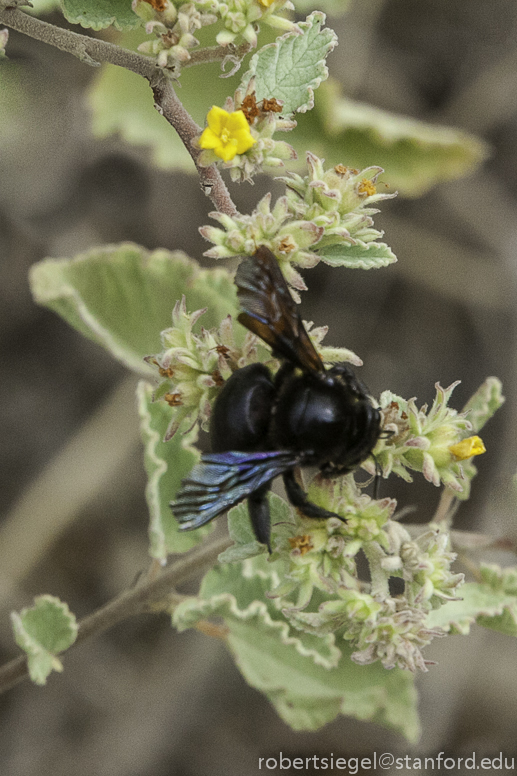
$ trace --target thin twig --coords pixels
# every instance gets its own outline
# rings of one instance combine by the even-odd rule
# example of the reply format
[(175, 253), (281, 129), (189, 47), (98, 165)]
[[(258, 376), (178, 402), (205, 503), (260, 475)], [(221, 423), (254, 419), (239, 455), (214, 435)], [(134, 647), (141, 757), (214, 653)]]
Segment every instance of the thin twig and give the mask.
[(153, 58), (125, 49), (108, 42), (61, 28), (30, 15), (16, 8), (0, 9), (0, 22), (14, 30), (66, 52), (93, 66), (99, 66), (100, 62), (104, 62), (123, 67), (144, 77), (150, 79), (158, 68)]
[[(232, 540), (226, 537), (197, 548), (167, 568), (157, 577), (140, 582), (79, 622), (78, 633), (74, 646), (92, 636), (103, 632), (131, 616), (137, 615), (149, 609), (151, 605), (167, 598), (176, 585), (190, 578), (206, 567), (215, 564), (220, 553), (232, 545)], [(16, 685), (28, 676), (27, 658), (22, 655), (0, 667), (0, 694)]]
[(203, 168), (197, 162), (200, 151), (192, 145), (192, 141), (203, 131), (188, 113), (177, 96), (173, 87), (170, 74), (157, 66), (153, 58), (122, 48), (111, 43), (61, 28), (29, 15), (16, 8), (2, 8), (0, 3), (0, 22), (10, 28), (75, 56), (87, 64), (97, 66), (104, 62), (125, 68), (145, 78), (150, 84), (153, 91), (156, 106), (160, 113), (176, 130), (193, 160), (199, 175), (202, 190), (211, 200), (217, 210), (228, 215), (235, 215), (238, 211), (218, 170), (215, 166)]
[(436, 523), (444, 523), (447, 528), (450, 528), (454, 515), (457, 510), (459, 503), (454, 493), (451, 488), (445, 487), (441, 494), (439, 502), (431, 522)]

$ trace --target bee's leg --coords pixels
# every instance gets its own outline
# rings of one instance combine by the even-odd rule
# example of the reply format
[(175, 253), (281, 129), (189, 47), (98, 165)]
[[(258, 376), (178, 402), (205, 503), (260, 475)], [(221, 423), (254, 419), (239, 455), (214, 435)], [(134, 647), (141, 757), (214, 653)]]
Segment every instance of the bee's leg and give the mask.
[(272, 551), (270, 539), (271, 530), (269, 505), (267, 495), (269, 488), (269, 483), (250, 494), (248, 498), (248, 511), (253, 530), (257, 541), (266, 545), (270, 555)]
[(287, 379), (292, 375), (295, 370), (295, 366), (288, 361), (283, 361), (282, 365), (275, 375), (274, 382), (275, 388), (278, 392), (282, 386)]
[(309, 501), (307, 495), (298, 483), (295, 478), (293, 469), (283, 474), (283, 479), (287, 495), (291, 504), (297, 508), (307, 517), (312, 518), (327, 519), (334, 516), (343, 522), (346, 522), (345, 518), (316, 505)]

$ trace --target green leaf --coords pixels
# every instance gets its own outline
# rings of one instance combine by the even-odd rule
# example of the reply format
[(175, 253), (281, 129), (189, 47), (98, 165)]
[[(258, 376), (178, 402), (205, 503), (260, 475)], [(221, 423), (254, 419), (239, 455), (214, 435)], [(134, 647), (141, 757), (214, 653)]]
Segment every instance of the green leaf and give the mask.
[(199, 453), (191, 444), (191, 436), (184, 436), (179, 432), (168, 442), (163, 441), (166, 430), (171, 418), (171, 408), (163, 401), (153, 402), (153, 386), (142, 380), (137, 387), (138, 410), (140, 417), (141, 434), (144, 447), (144, 462), (147, 475), (146, 498), (150, 514), (149, 536), (151, 557), (164, 561), (168, 554), (184, 552), (196, 545), (214, 528), (209, 526), (191, 532), (180, 531), (169, 505), (174, 498), (183, 478), (188, 474), (199, 459)]
[(397, 258), (388, 245), (384, 243), (374, 242), (367, 243), (359, 242), (355, 245), (348, 245), (344, 243), (325, 247), (316, 252), (325, 263), (335, 267), (342, 267), (368, 269), (383, 267), (388, 265), (397, 261)]
[(284, 721), (296, 730), (315, 730), (341, 714), (375, 722), (398, 731), (414, 742), (419, 736), (419, 726), (416, 708), (416, 695), (411, 674), (400, 670), (385, 671), (379, 663), (361, 667), (350, 660), (351, 651), (343, 642), (337, 647), (332, 633), (323, 638), (292, 630), (271, 601), (266, 598), (269, 573), (259, 572), (270, 562), (261, 556), (244, 563), (242, 573), (239, 564), (220, 567), (209, 572), (203, 580), (199, 598), (189, 599), (178, 606), (173, 615), (173, 623), (181, 629), (195, 624), (199, 619), (215, 615), (222, 617), (228, 629), (227, 642), (239, 668), (250, 685), (264, 693), (271, 701)]
[[(350, 0), (318, 0), (318, 7), (323, 11), (331, 16), (338, 17), (343, 15), (347, 12), (350, 5)], [(296, 9), (298, 13), (310, 11), (314, 8), (314, 0), (296, 0)]]
[(465, 635), (469, 633), (471, 625), (476, 622), (480, 625), (494, 629), (512, 635), (517, 635), (517, 596), (494, 588), (484, 583), (466, 583), (461, 588), (459, 592), (463, 600), (446, 603), (438, 609), (431, 611), (426, 621), (429, 627), (439, 627), (447, 630)]
[(125, 365), (137, 372), (149, 376), (153, 371), (143, 360), (144, 356), (161, 351), (160, 332), (171, 325), (171, 314), (176, 300), (185, 294), (189, 311), (193, 311), (205, 307), (209, 309), (200, 322), (207, 328), (215, 326), (227, 315), (237, 313), (236, 293), (230, 274), (223, 268), (203, 270), (183, 253), (160, 250), (150, 252), (134, 244), (126, 243), (120, 245), (95, 248), (72, 259), (47, 259), (33, 266), (30, 273), (31, 288), (35, 301), (52, 309), (83, 334), (103, 346)]
[(244, 86), (255, 76), (255, 91), (257, 100), (272, 98), (283, 101), (283, 115), (289, 115), (295, 112), (305, 112), (314, 106), (314, 91), (328, 76), (328, 70), (324, 60), (337, 44), (337, 35), (330, 29), (320, 30), (325, 21), (325, 15), (318, 11), (310, 15), (305, 22), (300, 22), (298, 26), (303, 30), (303, 34), (289, 33), (279, 38), (273, 43), (266, 45), (252, 57), (249, 70), (243, 77), (242, 82)]
[(260, 544), (254, 536), (248, 512), (247, 502), (243, 502), (229, 510), (228, 515), (228, 527), (230, 536), (234, 542), (232, 546), (219, 555), (219, 562), (224, 563), (234, 563), (263, 553), (267, 551), (264, 545)]
[(290, 140), (297, 151), (300, 159), (304, 159), (307, 148), (325, 159), (328, 166), (341, 163), (361, 169), (373, 165), (381, 166), (385, 171), (384, 180), (389, 181), (390, 188), (408, 196), (420, 196), (437, 183), (458, 178), (472, 172), (488, 156), (488, 147), (483, 141), (462, 131), (449, 127), (431, 125), (424, 122), (390, 113), (368, 105), (352, 101), (342, 96), (340, 84), (330, 79), (318, 89), (314, 111), (297, 118), (298, 126)]
[[(266, 553), (266, 547), (256, 540), (249, 516), (247, 504), (243, 502), (230, 510), (228, 514), (228, 527), (230, 536), (235, 544), (219, 555), (219, 562), (224, 563), (233, 563)], [(274, 525), (278, 522), (286, 522), (290, 520), (290, 508), (286, 501), (275, 494), (268, 493), (268, 498), (271, 522), (274, 532)], [(274, 566), (270, 564), (270, 569)]]
[(60, 0), (32, 0), (32, 8), (30, 7), (24, 8), (25, 11), (33, 15), (43, 15), (51, 12), (60, 8)]
[(34, 607), (23, 609), (20, 613), (12, 612), (11, 616), (15, 638), (18, 645), (27, 653), (29, 673), (32, 680), (36, 683), (42, 685), (46, 683), (46, 679), (52, 670), (62, 671), (62, 664), (55, 655), (71, 647), (77, 636), (78, 628), (75, 616), (70, 611), (66, 603), (51, 595), (42, 595), (35, 598), (35, 603)]
[(142, 25), (142, 21), (132, 10), (130, 0), (59, 0), (65, 17), (71, 23), (96, 30), (101, 30), (113, 25), (117, 30), (133, 29)]
[(498, 378), (489, 376), (471, 398), (467, 402), (462, 411), (468, 413), (468, 420), (472, 423), (473, 431), (478, 432), (502, 405), (505, 400), (502, 394), (502, 383)]

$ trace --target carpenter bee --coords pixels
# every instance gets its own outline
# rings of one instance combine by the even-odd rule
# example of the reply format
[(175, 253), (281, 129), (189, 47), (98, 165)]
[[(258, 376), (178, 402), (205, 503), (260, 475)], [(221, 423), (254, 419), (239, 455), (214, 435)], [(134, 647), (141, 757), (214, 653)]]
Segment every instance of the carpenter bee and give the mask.
[(266, 246), (260, 246), (253, 256), (243, 258), (235, 278), (241, 310), (237, 320), (271, 347), (274, 355), (283, 362), (275, 377), (263, 363), (255, 363), (235, 371), (224, 385), (214, 405), (210, 427), (212, 453), (204, 454), (184, 481), (171, 507), (183, 530), (196, 529), (245, 499), (256, 538), (271, 551), (269, 506), (267, 496), (271, 483), (277, 476), (282, 475), (287, 495), (291, 503), (309, 518), (340, 517), (313, 504), (295, 478), (295, 467), (317, 466), (324, 477), (333, 477), (350, 472), (370, 455), (380, 435), (381, 417), (362, 384), (348, 365), (342, 362), (326, 368), (307, 333), (274, 254)]

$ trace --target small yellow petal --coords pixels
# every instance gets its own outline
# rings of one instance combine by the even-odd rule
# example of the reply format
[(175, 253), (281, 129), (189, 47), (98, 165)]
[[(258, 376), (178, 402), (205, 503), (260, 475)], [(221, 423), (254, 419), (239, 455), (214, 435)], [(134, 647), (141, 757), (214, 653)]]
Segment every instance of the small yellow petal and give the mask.
[(479, 436), (472, 436), (461, 441), (449, 447), (450, 452), (459, 460), (464, 460), (469, 458), (486, 452), (486, 449), (482, 440)]
[(245, 153), (256, 141), (251, 134), (248, 122), (242, 110), (230, 113), (214, 105), (207, 115), (208, 126), (200, 136), (199, 143), (201, 148), (213, 150), (216, 156), (227, 162), (231, 161), (237, 154)]
[(252, 137), (250, 133), (245, 134), (240, 132), (235, 138), (237, 143), (237, 154), (243, 154), (248, 150), (255, 144), (256, 140)]
[(221, 142), (220, 138), (211, 128), (207, 127), (201, 135), (199, 140), (199, 144), (202, 149), (213, 149), (217, 147)]
[(227, 128), (233, 133), (235, 132), (244, 131), (249, 132), (249, 125), (244, 113), (241, 109), (230, 114), (227, 113), (228, 117), (226, 124)]
[(226, 143), (215, 149), (215, 154), (225, 162), (231, 161), (235, 157), (238, 152), (237, 147), (237, 140), (231, 140)]
[(207, 121), (209, 128), (215, 133), (219, 135), (227, 120), (230, 115), (227, 111), (216, 106), (212, 106), (210, 110), (207, 115)]

